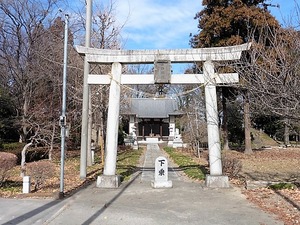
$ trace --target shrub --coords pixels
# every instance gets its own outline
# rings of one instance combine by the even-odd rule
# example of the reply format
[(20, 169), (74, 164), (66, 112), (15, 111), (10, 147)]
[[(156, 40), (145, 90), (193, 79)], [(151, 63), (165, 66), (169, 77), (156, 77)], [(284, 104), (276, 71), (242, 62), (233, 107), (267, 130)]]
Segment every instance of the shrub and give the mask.
[(242, 164), (240, 160), (236, 159), (229, 155), (225, 153), (223, 153), (222, 156), (222, 169), (224, 174), (232, 178), (237, 177), (239, 173), (240, 173), (242, 168)]
[(34, 182), (34, 189), (35, 191), (41, 188), (42, 186), (45, 182), (45, 180), (50, 178), (53, 177), (55, 169), (55, 167), (54, 163), (51, 162), (46, 160), (41, 160), (43, 161), (31, 162), (33, 163), (28, 163), (27, 166), (28, 175), (31, 176)]
[(19, 151), (23, 148), (24, 144), (25, 143), (13, 142), (11, 143), (3, 143), (3, 150), (6, 151)]
[(273, 184), (269, 186), (270, 189), (275, 190), (290, 189), (292, 190), (295, 189), (295, 185), (290, 183), (276, 183), (278, 184)]
[[(37, 161), (43, 159), (47, 159), (49, 156), (48, 151), (49, 153), (49, 149), (46, 147), (35, 147), (31, 146), (31, 148), (26, 151), (26, 162), (30, 162)], [(26, 143), (13, 142), (15, 143), (4, 143), (3, 146), (3, 150), (1, 151), (12, 153), (16, 155), (18, 159), (17, 163), (20, 164), (22, 156), (21, 155), (22, 149), (24, 148), (25, 144)]]
[(17, 163), (17, 156), (11, 153), (4, 152), (0, 152), (0, 188), (9, 177), (9, 175), (8, 171), (14, 167)]
[(2, 151), (4, 152), (8, 152), (16, 155), (17, 157), (17, 164), (20, 164), (21, 160), (21, 153), (23, 146), (24, 148), (24, 143), (14, 142), (12, 143), (3, 143), (3, 147)]

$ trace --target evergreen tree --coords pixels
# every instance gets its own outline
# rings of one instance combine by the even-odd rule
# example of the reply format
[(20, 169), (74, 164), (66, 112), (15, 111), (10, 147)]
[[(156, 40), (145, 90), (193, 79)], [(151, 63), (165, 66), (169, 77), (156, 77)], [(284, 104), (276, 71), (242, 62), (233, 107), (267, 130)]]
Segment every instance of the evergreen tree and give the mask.
[[(214, 47), (236, 45), (246, 43), (253, 40), (257, 40), (260, 36), (260, 33), (264, 30), (272, 30), (279, 27), (277, 20), (271, 15), (267, 8), (270, 5), (264, 0), (203, 0), (204, 9), (196, 14), (195, 19), (198, 19), (199, 23), (198, 22), (199, 33), (192, 36), (190, 43), (193, 48), (208, 47)], [(246, 111), (249, 109), (249, 99), (245, 97), (244, 106), (245, 123), (248, 122), (245, 126), (245, 152), (252, 153), (250, 134), (250, 120), (249, 118), (250, 112)], [(225, 142), (224, 149), (229, 148), (228, 145), (227, 116), (223, 118), (224, 144)], [(230, 91), (226, 90), (223, 86), (222, 96), (223, 115), (227, 115), (226, 108), (226, 100), (229, 96)], [(248, 97), (247, 91), (243, 90), (244, 96)]]
[(201, 47), (207, 47), (228, 46), (246, 43), (252, 39), (257, 39), (262, 29), (267, 28), (275, 28), (279, 27), (277, 20), (273, 17), (267, 9), (267, 5), (265, 0), (203, 0), (204, 9), (196, 14), (195, 18), (199, 21), (198, 27), (200, 32), (192, 37), (191, 42), (192, 47), (198, 48)]
[(18, 130), (15, 121), (16, 112), (14, 108), (11, 100), (8, 95), (4, 90), (0, 88), (0, 142), (3, 141), (10, 141), (14, 140), (14, 141), (18, 140)]

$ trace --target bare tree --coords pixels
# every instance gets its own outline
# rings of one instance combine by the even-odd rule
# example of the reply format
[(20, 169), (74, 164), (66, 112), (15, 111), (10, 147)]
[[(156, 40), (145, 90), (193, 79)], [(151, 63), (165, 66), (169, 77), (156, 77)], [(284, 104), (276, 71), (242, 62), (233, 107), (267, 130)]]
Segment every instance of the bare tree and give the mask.
[(20, 141), (25, 142), (30, 136), (33, 129), (32, 124), (40, 115), (49, 113), (50, 108), (44, 106), (54, 103), (51, 99), (53, 96), (48, 92), (55, 93), (53, 89), (55, 81), (47, 74), (52, 74), (55, 69), (50, 67), (46, 56), (52, 53), (47, 37), (49, 32), (47, 28), (53, 19), (53, 10), (56, 6), (57, 0), (53, 0), (37, 2), (25, 1), (0, 1), (0, 15), (2, 28), (0, 32), (0, 56), (1, 62), (0, 66), (2, 71), (5, 71), (2, 75), (6, 81), (6, 87), (14, 98), (15, 105), (18, 111), (20, 128)]
[(276, 29), (268, 29), (263, 33), (258, 41), (253, 43), (253, 47), (249, 54), (245, 56), (240, 69), (244, 80), (244, 84), (247, 88), (251, 102), (252, 111), (261, 113), (267, 115), (274, 115), (280, 117), (285, 124), (284, 144), (289, 145), (289, 129), (291, 126), (290, 121), (297, 120), (299, 119), (300, 102), (299, 98), (300, 93), (298, 88), (300, 84), (300, 62), (299, 58), (300, 54), (300, 49), (299, 32), (291, 28), (286, 29), (282, 28)]
[[(114, 3), (115, 2), (111, 1), (105, 5), (95, 2), (93, 10), (91, 43), (91, 47), (103, 49), (120, 49), (121, 46), (120, 41), (120, 32), (123, 26), (118, 24), (115, 18), (115, 12)], [(90, 85), (89, 90), (89, 95), (91, 110), (89, 113), (89, 134), (93, 131), (90, 130), (96, 131), (95, 142), (99, 147), (100, 144), (102, 155), (103, 155), (105, 135), (106, 131), (105, 127), (106, 127), (108, 104), (108, 100), (109, 86), (105, 85)], [(109, 74), (111, 71), (111, 65), (91, 65), (90, 69), (90, 73), (97, 74)], [(80, 31), (84, 30), (85, 26), (85, 17), (83, 12), (80, 9), (77, 14), (78, 16), (78, 30)], [(78, 31), (79, 38), (83, 43), (84, 38), (84, 34)], [(91, 142), (91, 136), (89, 135), (89, 146)], [(90, 164), (89, 157), (88, 158), (88, 166)], [(88, 152), (90, 149), (88, 145)]]
[[(60, 136), (58, 126), (58, 119), (60, 114), (61, 106), (63, 57), (64, 22), (62, 18), (56, 16), (58, 0), (53, 0), (37, 2), (24, 0), (22, 1), (2, 1), (0, 4), (0, 11), (2, 27), (0, 34), (0, 67), (6, 88), (14, 98), (14, 103), (17, 108), (20, 128), (20, 141), (27, 142), (43, 143), (44, 146), (49, 146), (49, 158), (52, 159), (52, 150), (59, 141)], [(70, 112), (70, 122), (75, 123), (78, 112), (76, 105), (81, 104), (81, 101), (77, 99), (78, 95), (73, 95), (72, 87), (78, 87), (75, 79), (80, 79), (79, 72), (81, 72), (77, 65), (80, 58), (73, 48), (73, 34), (69, 31), (69, 44), (68, 48), (69, 56), (69, 74), (71, 78), (68, 87), (71, 94), (68, 101)], [(73, 126), (76, 130), (76, 125)]]
[(178, 120), (178, 124), (180, 124), (180, 127), (184, 141), (188, 142), (194, 152), (200, 158), (200, 149), (207, 144), (207, 132), (205, 116), (205, 103), (203, 89), (201, 86), (191, 85), (173, 85), (172, 88), (171, 93), (173, 93), (173, 97), (176, 97), (177, 101), (179, 104), (180, 110), (185, 114)]

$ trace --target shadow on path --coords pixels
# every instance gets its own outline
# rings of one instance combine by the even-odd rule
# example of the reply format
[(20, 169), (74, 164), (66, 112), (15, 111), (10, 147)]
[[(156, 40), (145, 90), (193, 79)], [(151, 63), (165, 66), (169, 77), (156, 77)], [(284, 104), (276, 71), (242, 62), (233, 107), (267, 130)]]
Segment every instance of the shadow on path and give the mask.
[(26, 213), (15, 218), (7, 222), (2, 224), (3, 225), (13, 225), (21, 223), (26, 220), (32, 217), (33, 217), (38, 214), (56, 205), (63, 201), (64, 200), (54, 200), (38, 208)]
[[(13, 219), (2, 224), (0, 225), (6, 225), (19, 224), (25, 221), (30, 218), (35, 216), (55, 206), (67, 200), (83, 189), (90, 185), (93, 180), (94, 179), (87, 179), (86, 182), (83, 183), (75, 189), (64, 193), (64, 198), (60, 199), (53, 200), (50, 202), (35, 209), (21, 215)], [(92, 174), (94, 172), (93, 170)]]
[(106, 209), (107, 208), (120, 197), (125, 190), (138, 178), (141, 173), (142, 172), (137, 172), (134, 176), (122, 189), (119, 193), (108, 202), (101, 208), (88, 219), (81, 225), (88, 225), (90, 224), (100, 216)]

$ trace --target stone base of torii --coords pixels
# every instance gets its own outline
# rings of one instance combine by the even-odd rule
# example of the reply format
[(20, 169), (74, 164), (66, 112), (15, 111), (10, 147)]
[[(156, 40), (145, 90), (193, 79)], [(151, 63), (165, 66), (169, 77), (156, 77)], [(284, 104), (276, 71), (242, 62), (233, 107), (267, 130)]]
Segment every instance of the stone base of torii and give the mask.
[[(119, 177), (116, 173), (117, 145), (117, 138), (119, 122), (120, 90), (120, 85), (125, 84), (146, 84), (150, 85), (158, 82), (157, 74), (122, 74), (122, 64), (152, 64), (156, 62), (174, 62), (178, 63), (203, 62), (203, 74), (170, 74), (167, 83), (174, 84), (204, 84), (205, 88), (205, 98), (208, 139), (209, 159), (210, 174), (206, 176), (206, 187), (213, 187), (224, 188), (229, 187), (228, 177), (222, 174), (221, 150), (216, 88), (217, 84), (225, 84), (236, 83), (239, 81), (238, 74), (234, 73), (220, 74), (216, 73), (214, 67), (213, 61), (230, 61), (240, 59), (242, 51), (248, 50), (252, 43), (234, 46), (210, 48), (188, 49), (166, 50), (117, 50), (97, 49), (77, 46), (76, 49), (79, 54), (85, 55), (85, 59), (88, 63), (111, 64), (112, 66), (111, 74), (105, 75), (88, 74), (88, 84), (110, 84), (107, 129), (104, 172), (102, 176), (98, 177), (97, 183), (97, 187), (108, 188), (117, 188), (120, 183)], [(159, 80), (160, 84), (163, 81)]]

